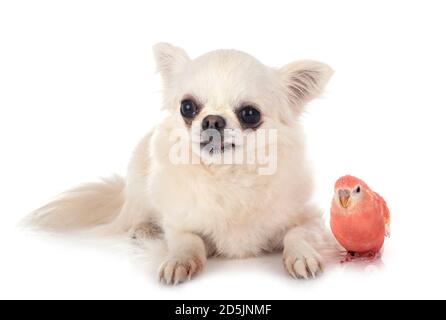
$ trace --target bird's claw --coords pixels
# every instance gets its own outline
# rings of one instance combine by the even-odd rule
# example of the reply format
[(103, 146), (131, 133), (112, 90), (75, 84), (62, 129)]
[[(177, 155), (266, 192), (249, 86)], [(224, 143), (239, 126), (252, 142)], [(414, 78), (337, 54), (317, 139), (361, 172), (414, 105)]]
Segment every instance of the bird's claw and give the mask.
[(371, 251), (363, 253), (353, 252), (349, 251), (346, 255), (341, 261), (341, 263), (345, 263), (355, 261), (360, 261), (371, 262), (375, 261), (381, 257), (381, 253), (379, 252)]

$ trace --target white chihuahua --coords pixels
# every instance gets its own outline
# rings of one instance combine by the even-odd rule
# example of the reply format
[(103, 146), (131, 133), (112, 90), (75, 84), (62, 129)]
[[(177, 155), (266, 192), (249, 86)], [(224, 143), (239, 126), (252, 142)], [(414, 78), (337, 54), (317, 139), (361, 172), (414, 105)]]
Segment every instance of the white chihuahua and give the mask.
[[(139, 143), (130, 162), (126, 179), (117, 177), (85, 185), (62, 194), (59, 198), (38, 210), (31, 218), (33, 224), (52, 230), (73, 230), (93, 227), (108, 233), (128, 232), (135, 237), (152, 237), (162, 234), (167, 243), (168, 257), (160, 268), (160, 280), (168, 284), (176, 284), (187, 280), (202, 270), (208, 257), (212, 255), (240, 258), (283, 249), (284, 268), (295, 278), (312, 278), (321, 271), (323, 249), (332, 245), (323, 222), (320, 210), (309, 203), (312, 193), (312, 176), (305, 156), (304, 137), (298, 119), (306, 103), (320, 94), (333, 73), (329, 66), (315, 61), (297, 61), (278, 69), (267, 67), (247, 54), (232, 50), (220, 50), (208, 53), (195, 59), (190, 59), (184, 50), (168, 44), (161, 43), (154, 46), (154, 55), (164, 83), (164, 108), (169, 115)], [(261, 161), (245, 155), (249, 153), (260, 156), (262, 150), (269, 155)], [(220, 134), (219, 140), (208, 132)], [(268, 133), (262, 137), (259, 132)]]

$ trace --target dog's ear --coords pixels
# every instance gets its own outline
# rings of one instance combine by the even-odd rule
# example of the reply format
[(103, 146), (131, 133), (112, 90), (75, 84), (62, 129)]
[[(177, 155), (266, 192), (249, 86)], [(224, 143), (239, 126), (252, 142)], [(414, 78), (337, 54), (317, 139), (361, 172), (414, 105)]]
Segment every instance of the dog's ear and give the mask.
[(187, 54), (184, 50), (180, 48), (167, 43), (158, 43), (153, 46), (153, 52), (157, 67), (157, 71), (160, 72), (164, 82), (168, 82), (176, 73), (180, 72), (185, 65), (190, 59)]
[(303, 60), (291, 63), (279, 69), (280, 76), (282, 77), (288, 96), (292, 105), (297, 109), (298, 113), (303, 108), (304, 104), (321, 94), (325, 86), (333, 74), (333, 70), (327, 65), (320, 62), (309, 60)]

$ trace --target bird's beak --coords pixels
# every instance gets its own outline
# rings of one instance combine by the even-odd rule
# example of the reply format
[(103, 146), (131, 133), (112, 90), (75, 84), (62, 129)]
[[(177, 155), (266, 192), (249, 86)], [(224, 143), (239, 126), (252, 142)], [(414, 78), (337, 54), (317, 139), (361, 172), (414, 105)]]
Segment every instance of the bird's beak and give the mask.
[(338, 189), (338, 194), (340, 203), (343, 208), (347, 208), (349, 204), (350, 198), (350, 191), (346, 189), (340, 189), (339, 191)]

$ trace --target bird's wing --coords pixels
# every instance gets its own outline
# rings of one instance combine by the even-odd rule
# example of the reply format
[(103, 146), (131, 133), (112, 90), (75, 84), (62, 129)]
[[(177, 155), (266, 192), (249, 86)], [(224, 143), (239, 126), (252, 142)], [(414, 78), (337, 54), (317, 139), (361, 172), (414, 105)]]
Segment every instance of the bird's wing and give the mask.
[(388, 208), (387, 204), (383, 197), (381, 197), (378, 193), (374, 192), (375, 198), (377, 201), (382, 212), (384, 218), (385, 226), (385, 235), (388, 237), (390, 237), (390, 220), (391, 222), (390, 216), (390, 212)]

